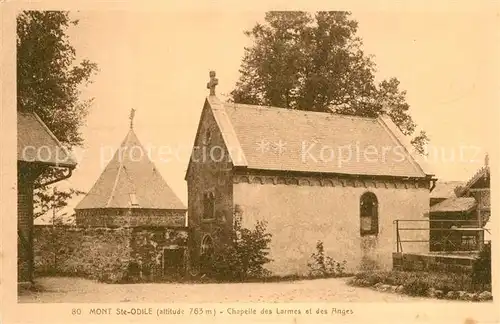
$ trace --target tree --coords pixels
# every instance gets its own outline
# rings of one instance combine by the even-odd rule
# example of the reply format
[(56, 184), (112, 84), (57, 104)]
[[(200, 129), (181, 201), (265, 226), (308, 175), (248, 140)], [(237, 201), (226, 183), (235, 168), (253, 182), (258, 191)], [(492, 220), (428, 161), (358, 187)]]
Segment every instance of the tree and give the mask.
[(37, 208), (34, 212), (34, 217), (36, 218), (44, 215), (54, 209), (58, 211), (62, 209), (67, 206), (67, 201), (73, 197), (84, 194), (85, 193), (79, 190), (72, 188), (65, 190), (59, 190), (55, 191), (46, 189), (42, 190), (38, 189), (35, 199)]
[[(91, 76), (97, 71), (97, 65), (87, 60), (77, 63), (75, 50), (70, 43), (67, 34), (68, 27), (77, 25), (79, 21), (71, 20), (68, 12), (56, 11), (24, 11), (17, 16), (17, 105), (18, 110), (34, 111), (67, 149), (84, 144), (79, 128), (84, 124), (92, 99), (82, 100), (81, 95), (82, 86), (86, 86), (90, 81)], [(38, 211), (34, 217), (42, 216), (48, 207), (48, 201), (57, 200), (60, 207), (67, 205), (67, 200), (81, 192), (74, 189), (59, 191), (57, 196), (53, 197), (52, 192), (43, 187), (35, 190), (34, 205)], [(47, 168), (34, 185), (56, 178), (60, 178), (64, 170), (56, 168)]]
[[(313, 15), (305, 12), (268, 12), (265, 16), (265, 23), (257, 24), (244, 34), (253, 39), (254, 45), (246, 48), (240, 69), (240, 77), (229, 99), (234, 102), (325, 112), (371, 117), (377, 117), (384, 109), (405, 135), (415, 135), (416, 125), (409, 114), (409, 106), (406, 102), (406, 92), (399, 89), (400, 82), (395, 78), (376, 83), (375, 78), (376, 66), (371, 57), (366, 55), (362, 49), (362, 40), (356, 35), (358, 23), (350, 17), (350, 12), (318, 12)], [(417, 151), (423, 154), (425, 145), (429, 140), (425, 132), (421, 132), (411, 141)]]

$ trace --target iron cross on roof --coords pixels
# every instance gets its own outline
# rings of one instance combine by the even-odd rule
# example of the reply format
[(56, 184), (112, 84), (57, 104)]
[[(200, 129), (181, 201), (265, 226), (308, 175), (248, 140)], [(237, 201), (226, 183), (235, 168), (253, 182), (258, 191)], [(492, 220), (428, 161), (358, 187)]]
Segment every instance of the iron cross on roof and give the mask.
[(209, 76), (210, 76), (210, 80), (207, 84), (207, 89), (210, 89), (210, 94), (211, 96), (215, 96), (215, 88), (218, 84), (218, 79), (215, 77), (216, 75), (215, 71), (210, 71)]
[(133, 120), (135, 116), (135, 109), (133, 108), (132, 107), (129, 118), (130, 120), (130, 129), (133, 129)]

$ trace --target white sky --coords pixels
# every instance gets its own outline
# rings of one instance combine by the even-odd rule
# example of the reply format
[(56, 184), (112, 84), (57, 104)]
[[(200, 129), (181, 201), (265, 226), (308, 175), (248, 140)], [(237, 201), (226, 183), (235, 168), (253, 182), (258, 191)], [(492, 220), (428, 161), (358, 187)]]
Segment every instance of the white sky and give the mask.
[[(133, 106), (136, 110), (135, 131), (144, 146), (183, 148), (182, 160), (165, 163), (155, 163), (167, 182), (183, 201), (187, 203), (187, 193), (184, 175), (204, 100), (208, 93), (206, 87), (209, 70), (216, 70), (219, 81), (217, 92), (221, 99), (231, 91), (237, 79), (244, 46), (250, 43), (242, 33), (264, 17), (264, 12), (159, 13), (105, 12), (74, 12), (81, 24), (71, 29), (71, 40), (79, 56), (98, 63), (100, 71), (83, 95), (96, 98), (83, 131), (86, 149), (75, 151), (80, 164), (68, 184), (87, 192), (96, 180), (113, 152), (110, 148), (116, 148), (126, 135), (129, 126), (128, 113)], [(445, 154), (443, 158), (435, 157), (430, 163), (438, 178), (446, 180), (468, 180), (483, 163), (485, 151), (491, 151), (496, 145), (498, 98), (498, 19), (494, 12), (477, 13), (372, 12), (353, 12), (353, 18), (359, 22), (359, 35), (363, 40), (366, 53), (374, 55), (379, 78), (397, 77), (401, 82), (401, 88), (407, 90), (407, 100), (411, 107), (411, 114), (420, 129), (426, 130), (431, 139), (431, 145)], [(464, 159), (459, 158), (460, 147), (464, 147)], [(450, 157), (455, 154), (454, 162)]]

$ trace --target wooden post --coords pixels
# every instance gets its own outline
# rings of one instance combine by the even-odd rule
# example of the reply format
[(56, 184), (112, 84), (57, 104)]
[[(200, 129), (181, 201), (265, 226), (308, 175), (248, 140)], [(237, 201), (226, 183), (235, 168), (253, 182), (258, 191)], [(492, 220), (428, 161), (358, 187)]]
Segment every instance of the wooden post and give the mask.
[(477, 203), (476, 214), (478, 228), (481, 229), (478, 234), (478, 247), (479, 251), (482, 251), (484, 247), (484, 227), (482, 213), (483, 210), (489, 210), (484, 206), (489, 206), (489, 188), (480, 188), (476, 189), (470, 189), (469, 191), (476, 200)]
[(399, 224), (398, 220), (395, 220), (396, 226), (396, 231), (397, 247), (397, 253), (401, 252), (400, 251), (399, 246), (400, 248), (399, 243), (400, 245), (399, 238)]
[(58, 250), (56, 246), (56, 237), (55, 239), (56, 233), (56, 228), (55, 224), (56, 214), (56, 198), (57, 190), (56, 186), (53, 187), (52, 216), (52, 246), (54, 255), (53, 257), (54, 267), (54, 271), (56, 271), (57, 267), (57, 254)]
[(482, 192), (478, 191), (476, 195), (477, 197), (478, 195), (477, 202), (477, 211), (476, 209), (478, 224), (478, 228), (482, 229), (478, 232), (478, 248), (480, 253), (483, 250), (484, 246), (484, 232), (481, 212), (483, 199), (482, 198)]

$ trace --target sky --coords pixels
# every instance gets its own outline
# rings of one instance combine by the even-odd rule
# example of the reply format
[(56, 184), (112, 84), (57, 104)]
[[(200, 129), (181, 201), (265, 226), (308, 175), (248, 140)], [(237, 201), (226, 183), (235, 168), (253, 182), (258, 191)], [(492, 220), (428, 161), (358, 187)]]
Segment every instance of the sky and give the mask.
[[(81, 130), (86, 144), (73, 152), (80, 163), (70, 180), (57, 185), (62, 187), (71, 186), (87, 192), (97, 179), (108, 161), (128, 132), (130, 108), (136, 109), (134, 129), (143, 146), (152, 147), (168, 146), (180, 149), (179, 159), (156, 164), (166, 181), (183, 202), (187, 204), (187, 188), (184, 176), (204, 101), (209, 92), (206, 88), (210, 70), (216, 71), (219, 84), (216, 91), (219, 98), (225, 100), (239, 77), (239, 69), (245, 46), (251, 45), (250, 40), (242, 33), (264, 18), (264, 12), (176, 12), (80, 11), (71, 13), (80, 22), (68, 32), (79, 59), (86, 58), (98, 64), (100, 70), (93, 78), (93, 82), (82, 92), (82, 98), (95, 98), (85, 125)], [(396, 77), (401, 82), (400, 87), (406, 91), (411, 114), (419, 129), (425, 130), (431, 139), (429, 163), (438, 178), (444, 180), (468, 180), (484, 163), (484, 154), (489, 151), (492, 160), (498, 136), (496, 132), (498, 101), (498, 16), (493, 12), (440, 12), (354, 11), (351, 17), (359, 22), (358, 34), (363, 40), (365, 53), (372, 55), (377, 67), (377, 79)], [(77, 198), (69, 204), (74, 207), (81, 198)]]

